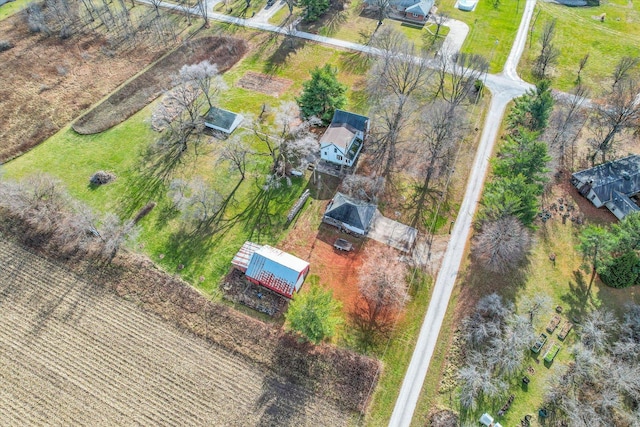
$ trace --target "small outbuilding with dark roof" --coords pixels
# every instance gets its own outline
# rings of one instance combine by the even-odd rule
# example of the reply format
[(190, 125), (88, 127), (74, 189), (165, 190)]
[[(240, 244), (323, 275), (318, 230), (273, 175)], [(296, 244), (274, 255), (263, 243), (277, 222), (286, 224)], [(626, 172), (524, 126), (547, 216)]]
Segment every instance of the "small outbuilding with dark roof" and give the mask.
[(354, 199), (338, 192), (330, 202), (323, 216), (323, 222), (360, 235), (366, 235), (369, 230), (375, 215), (377, 207), (376, 205)]
[(631, 155), (626, 157), (599, 165), (573, 174), (571, 182), (583, 196), (587, 198), (597, 207), (606, 206), (618, 219), (622, 219), (630, 213), (640, 211), (640, 209), (630, 197), (640, 192), (640, 155)]
[(243, 119), (242, 115), (230, 111), (215, 107), (211, 107), (204, 118), (206, 127), (230, 134), (239, 126)]

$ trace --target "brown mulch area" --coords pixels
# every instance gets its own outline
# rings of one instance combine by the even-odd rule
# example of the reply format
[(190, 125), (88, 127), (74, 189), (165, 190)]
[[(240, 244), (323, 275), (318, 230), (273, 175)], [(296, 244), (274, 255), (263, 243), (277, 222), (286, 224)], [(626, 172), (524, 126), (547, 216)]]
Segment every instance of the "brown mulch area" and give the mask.
[(166, 46), (151, 46), (145, 42), (137, 43), (132, 49), (113, 53), (102, 36), (93, 34), (77, 36), (62, 40), (54, 36), (48, 38), (30, 32), (22, 19), (23, 14), (19, 13), (0, 21), (0, 34), (15, 45), (12, 49), (0, 53), (2, 75), (0, 82), (0, 162), (6, 161), (27, 151), (55, 133), (80, 113), (166, 51)]
[[(121, 297), (197, 336), (260, 365), (294, 384), (306, 387), (323, 397), (335, 402), (342, 409), (364, 413), (369, 403), (369, 393), (375, 386), (381, 366), (379, 361), (342, 348), (326, 345), (315, 346), (301, 341), (295, 336), (274, 325), (268, 324), (243, 314), (222, 304), (213, 302), (204, 295), (180, 279), (161, 270), (146, 257), (132, 253), (121, 252), (110, 265), (104, 266), (95, 260), (76, 257), (69, 259), (58, 259), (63, 255), (46, 241), (39, 240), (35, 246), (29, 246), (30, 250), (59, 263), (66, 269), (77, 274), (85, 280), (114, 292)], [(11, 238), (25, 225), (0, 221), (0, 236)]]
[(229, 37), (203, 37), (185, 43), (166, 56), (136, 78), (125, 85), (100, 104), (76, 121), (72, 126), (75, 131), (81, 134), (92, 134), (104, 131), (124, 121), (143, 108), (171, 87), (172, 76), (178, 73), (181, 67), (186, 64), (194, 64), (206, 60), (216, 64), (221, 73), (232, 67), (247, 52), (247, 45), (245, 41)]
[(268, 75), (251, 71), (248, 71), (240, 78), (236, 84), (238, 87), (266, 94), (274, 97), (278, 97), (286, 91), (291, 86), (293, 82), (292, 80)]

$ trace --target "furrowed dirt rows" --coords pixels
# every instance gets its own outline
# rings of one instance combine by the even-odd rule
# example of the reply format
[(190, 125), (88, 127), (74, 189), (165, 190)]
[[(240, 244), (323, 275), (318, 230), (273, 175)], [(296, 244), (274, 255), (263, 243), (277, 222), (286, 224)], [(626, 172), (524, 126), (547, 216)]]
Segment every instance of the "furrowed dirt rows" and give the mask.
[(253, 425), (345, 425), (350, 415), (303, 388), (286, 382), (240, 356), (186, 333), (97, 286), (87, 283), (63, 269), (0, 238), (0, 425), (214, 425), (218, 426)]

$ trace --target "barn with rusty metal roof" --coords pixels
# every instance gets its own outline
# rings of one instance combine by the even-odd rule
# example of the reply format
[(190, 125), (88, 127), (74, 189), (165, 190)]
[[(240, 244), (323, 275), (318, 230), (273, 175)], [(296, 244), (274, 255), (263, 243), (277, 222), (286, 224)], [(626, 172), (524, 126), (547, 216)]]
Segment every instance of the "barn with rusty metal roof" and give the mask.
[(292, 297), (293, 293), (300, 289), (308, 273), (310, 264), (308, 262), (276, 248), (266, 245), (259, 245), (252, 242), (245, 242), (232, 261), (233, 266), (243, 272), (251, 282), (263, 286), (288, 298)]

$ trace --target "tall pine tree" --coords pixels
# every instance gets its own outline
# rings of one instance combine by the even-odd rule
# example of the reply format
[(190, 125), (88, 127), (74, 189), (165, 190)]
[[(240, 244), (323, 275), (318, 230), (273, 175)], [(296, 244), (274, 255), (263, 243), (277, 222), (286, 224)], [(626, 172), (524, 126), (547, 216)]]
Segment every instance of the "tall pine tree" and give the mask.
[(325, 122), (329, 122), (332, 118), (335, 110), (341, 108), (345, 105), (347, 100), (345, 95), (347, 90), (347, 86), (340, 83), (337, 79), (337, 69), (328, 64), (321, 68), (317, 67), (310, 71), (311, 79), (303, 83), (303, 93), (297, 100), (304, 118), (315, 116), (321, 119)]

